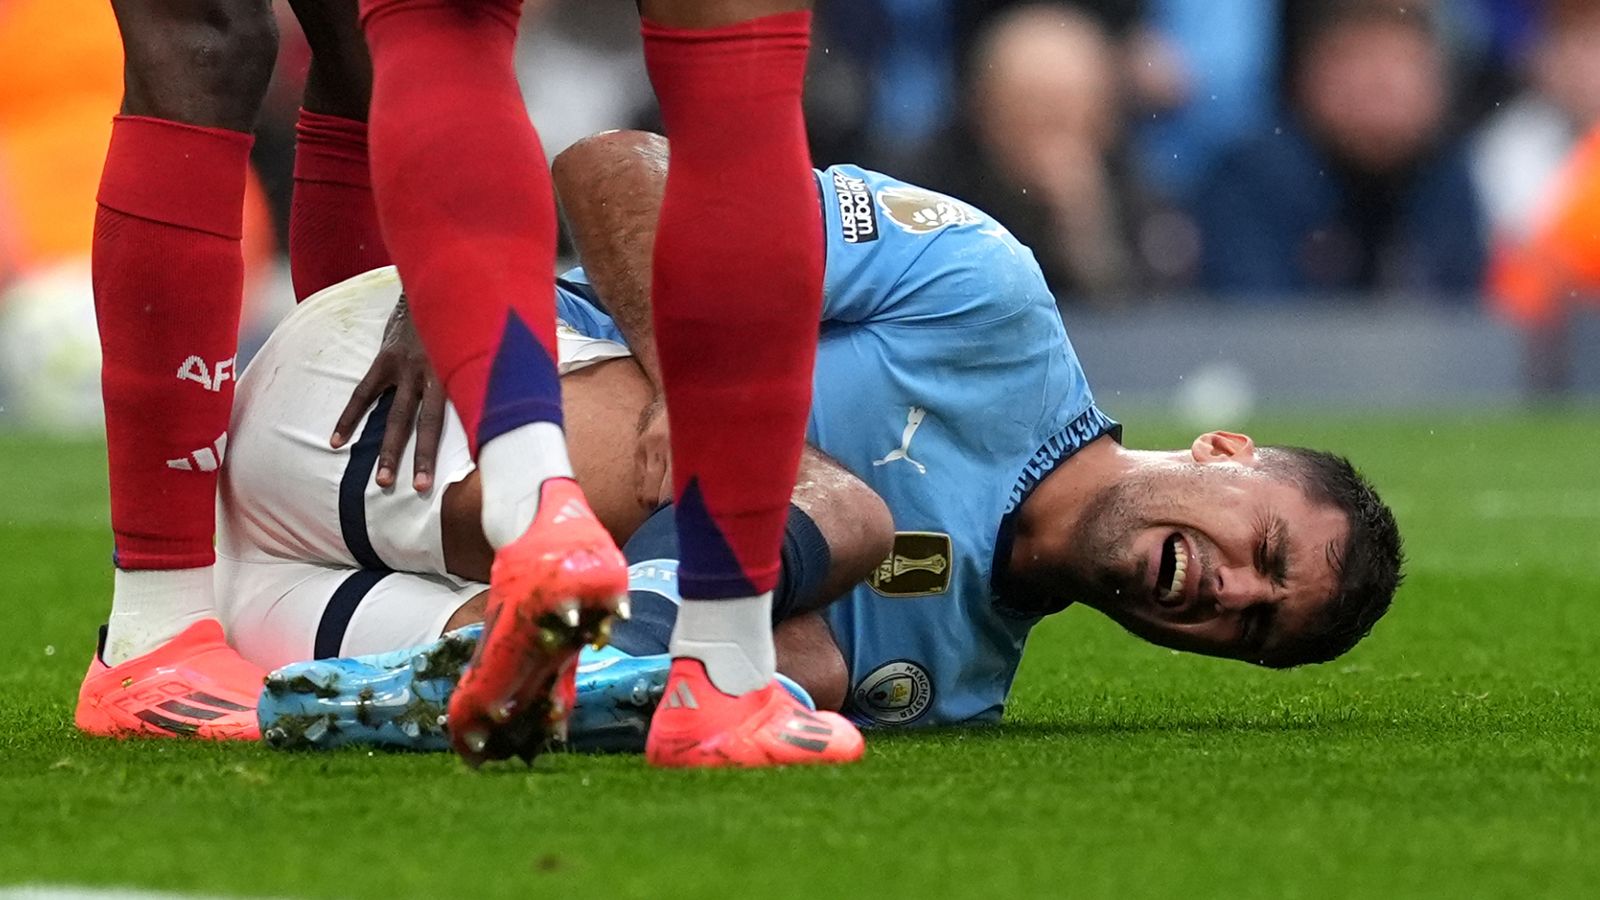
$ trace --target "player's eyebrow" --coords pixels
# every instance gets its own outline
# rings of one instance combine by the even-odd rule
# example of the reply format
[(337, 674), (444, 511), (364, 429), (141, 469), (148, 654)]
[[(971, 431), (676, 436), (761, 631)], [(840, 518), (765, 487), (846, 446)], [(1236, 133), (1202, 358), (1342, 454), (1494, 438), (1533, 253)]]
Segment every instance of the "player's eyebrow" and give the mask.
[(1256, 565), (1261, 573), (1270, 577), (1280, 587), (1288, 581), (1288, 556), (1291, 548), (1286, 521), (1278, 514), (1268, 513), (1261, 522)]
[(1287, 524), (1280, 516), (1275, 515), (1269, 520), (1268, 533), (1268, 553), (1267, 557), (1268, 571), (1281, 587), (1288, 581), (1288, 560), (1291, 549), (1291, 544)]

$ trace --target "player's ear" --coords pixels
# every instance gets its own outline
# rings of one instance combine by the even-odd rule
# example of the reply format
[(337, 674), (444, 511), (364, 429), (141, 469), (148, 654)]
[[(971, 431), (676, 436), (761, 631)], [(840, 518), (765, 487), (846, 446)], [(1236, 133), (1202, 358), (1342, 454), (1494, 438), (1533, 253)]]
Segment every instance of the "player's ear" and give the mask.
[(1191, 454), (1196, 462), (1203, 464), (1230, 462), (1247, 466), (1256, 464), (1256, 445), (1248, 435), (1222, 431), (1214, 431), (1198, 436), (1191, 446)]

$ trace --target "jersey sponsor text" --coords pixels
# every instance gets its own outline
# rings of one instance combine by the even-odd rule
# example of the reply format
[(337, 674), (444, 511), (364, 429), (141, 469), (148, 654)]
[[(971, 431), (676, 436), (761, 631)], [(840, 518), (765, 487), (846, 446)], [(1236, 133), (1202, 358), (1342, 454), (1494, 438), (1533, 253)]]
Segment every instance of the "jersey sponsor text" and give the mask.
[(842, 237), (847, 244), (855, 244), (876, 241), (879, 236), (877, 215), (870, 190), (865, 181), (836, 171), (832, 177), (840, 214)]

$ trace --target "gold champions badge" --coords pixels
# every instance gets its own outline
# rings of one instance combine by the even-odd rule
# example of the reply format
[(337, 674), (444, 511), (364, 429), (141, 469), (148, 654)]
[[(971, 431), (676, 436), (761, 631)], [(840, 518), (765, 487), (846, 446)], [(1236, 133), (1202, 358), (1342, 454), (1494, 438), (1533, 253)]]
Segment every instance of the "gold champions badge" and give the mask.
[(895, 537), (893, 552), (869, 577), (869, 586), (877, 593), (886, 597), (903, 598), (927, 596), (945, 592), (949, 586), (953, 564), (952, 542), (949, 534), (924, 532), (898, 532)]

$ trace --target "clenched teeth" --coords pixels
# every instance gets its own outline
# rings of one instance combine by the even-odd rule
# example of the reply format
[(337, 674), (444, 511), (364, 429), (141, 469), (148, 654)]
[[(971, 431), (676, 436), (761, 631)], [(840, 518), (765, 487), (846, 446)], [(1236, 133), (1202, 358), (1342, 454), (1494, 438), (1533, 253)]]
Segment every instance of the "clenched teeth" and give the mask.
[(1170, 584), (1166, 587), (1162, 601), (1168, 603), (1172, 603), (1181, 599), (1189, 559), (1186, 544), (1183, 540), (1179, 539), (1176, 543), (1174, 549), (1175, 566)]

